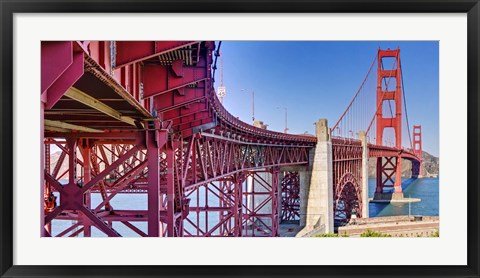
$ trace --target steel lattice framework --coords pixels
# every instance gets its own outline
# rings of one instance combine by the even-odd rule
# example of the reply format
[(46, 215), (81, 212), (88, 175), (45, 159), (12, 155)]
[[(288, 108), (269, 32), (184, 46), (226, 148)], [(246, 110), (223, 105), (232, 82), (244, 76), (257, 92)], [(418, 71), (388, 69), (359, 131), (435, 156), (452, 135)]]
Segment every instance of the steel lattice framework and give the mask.
[[(211, 236), (279, 236), (279, 221), (299, 220), (300, 192), (299, 172), (282, 172), (282, 167), (309, 165), (309, 152), (317, 143), (316, 136), (294, 135), (271, 131), (247, 124), (232, 115), (223, 107), (214, 90), (214, 76), (221, 43), (217, 47), (213, 41), (44, 41), (41, 45), (41, 118), (43, 122), (42, 182), (42, 236), (91, 236), (93, 226), (110, 237), (122, 236), (116, 227), (124, 226), (136, 235), (154, 237)], [(332, 141), (333, 163), (334, 216), (338, 223), (344, 223), (355, 213), (362, 218), (361, 181), (362, 143), (352, 138), (335, 137)], [(421, 162), (421, 128), (415, 125), (413, 149), (404, 149), (398, 144), (394, 147), (384, 146), (378, 136), (376, 144), (368, 144), (368, 157), (386, 158), (385, 163), (377, 163), (380, 191), (389, 182), (398, 187), (400, 162), (402, 157), (417, 162)], [(386, 76), (398, 78), (396, 91), (383, 91), (380, 85), (376, 101), (395, 100), (397, 107), (396, 119), (377, 118), (377, 132), (385, 127), (401, 128), (400, 65), (393, 71), (378, 70), (378, 78), (382, 79)], [(121, 194), (146, 194), (146, 207), (141, 209), (126, 209), (114, 203)], [(52, 232), (52, 221), (67, 220), (72, 224), (60, 232)], [(378, 51), (379, 61), (384, 56), (393, 56), (399, 63), (399, 51)], [(92, 203), (92, 193), (100, 196), (99, 203)], [(419, 164), (413, 164), (414, 175), (421, 171)], [(354, 107), (359, 90), (349, 107)], [(59, 149), (58, 153), (52, 153), (52, 148)], [(398, 142), (401, 132), (396, 130)], [(343, 131), (354, 135), (352, 130)], [(354, 113), (343, 113), (343, 117)]]
[(356, 213), (357, 217), (363, 217), (362, 210), (362, 190), (361, 186), (362, 182), (362, 155), (363, 149), (361, 141), (342, 138), (332, 138), (332, 148), (333, 152), (332, 156), (333, 162), (333, 175), (334, 197), (334, 213), (335, 221), (337, 225), (345, 224), (351, 217), (352, 213)]
[[(214, 42), (185, 41), (171, 42), (74, 41), (70, 42), (42, 42), (42, 95), (45, 147), (43, 163), (45, 171), (43, 186), (44, 203), (43, 236), (52, 236), (51, 220), (71, 220), (72, 225), (54, 236), (91, 236), (91, 228), (95, 227), (108, 236), (122, 236), (114, 227), (120, 223), (141, 236), (278, 236), (280, 166), (308, 164), (308, 152), (315, 144), (317, 138), (279, 133), (255, 127), (242, 122), (226, 111), (216, 96), (213, 87)], [(120, 194), (147, 194), (147, 209), (118, 209), (111, 202)], [(100, 204), (92, 204), (91, 193), (98, 193), (101, 198)], [(51, 144), (60, 149), (60, 154), (53, 159)], [(137, 222), (147, 222), (147, 231), (138, 228)]]
[(295, 221), (300, 219), (300, 178), (298, 172), (285, 172), (282, 179), (281, 184), (281, 216), (280, 221)]

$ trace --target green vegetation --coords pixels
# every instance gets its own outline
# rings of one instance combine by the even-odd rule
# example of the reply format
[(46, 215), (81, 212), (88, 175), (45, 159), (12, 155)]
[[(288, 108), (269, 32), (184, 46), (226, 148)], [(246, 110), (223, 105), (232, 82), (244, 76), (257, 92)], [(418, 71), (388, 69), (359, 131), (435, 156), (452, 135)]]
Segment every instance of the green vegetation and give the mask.
[(431, 237), (439, 237), (439, 230), (437, 230), (431, 234)]
[(391, 235), (367, 229), (367, 230), (359, 236), (363, 237), (391, 237)]
[(335, 233), (328, 233), (318, 234), (314, 236), (316, 237), (349, 237), (349, 236), (345, 231), (345, 233), (340, 235)]
[(334, 233), (322, 233), (324, 234), (318, 234), (314, 236), (316, 237), (338, 237), (338, 234)]

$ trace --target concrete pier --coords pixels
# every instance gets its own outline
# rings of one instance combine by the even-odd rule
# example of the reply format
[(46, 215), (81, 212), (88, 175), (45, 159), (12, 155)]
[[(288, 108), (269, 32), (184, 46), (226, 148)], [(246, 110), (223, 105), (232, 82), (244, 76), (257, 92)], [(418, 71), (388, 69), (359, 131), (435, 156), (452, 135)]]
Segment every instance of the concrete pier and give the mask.
[(308, 170), (299, 172), (301, 188), (300, 195), (300, 217), (301, 215), (300, 224), (305, 225), (304, 229), (297, 234), (297, 236), (302, 236), (314, 230), (325, 233), (332, 233), (334, 229), (333, 200), (333, 179), (332, 174), (333, 170), (332, 155), (332, 145), (329, 126), (326, 119), (320, 119), (316, 124), (316, 135), (318, 140), (315, 148), (310, 153), (310, 161)]
[(374, 195), (374, 200), (376, 201), (395, 202), (405, 200), (403, 192), (390, 192), (384, 193), (380, 192), (376, 192)]
[(363, 151), (362, 156), (362, 218), (368, 218), (369, 216), (369, 209), (368, 186), (368, 160), (369, 156), (368, 149), (368, 143), (366, 135), (364, 131), (360, 131), (358, 135), (359, 138), (362, 142)]

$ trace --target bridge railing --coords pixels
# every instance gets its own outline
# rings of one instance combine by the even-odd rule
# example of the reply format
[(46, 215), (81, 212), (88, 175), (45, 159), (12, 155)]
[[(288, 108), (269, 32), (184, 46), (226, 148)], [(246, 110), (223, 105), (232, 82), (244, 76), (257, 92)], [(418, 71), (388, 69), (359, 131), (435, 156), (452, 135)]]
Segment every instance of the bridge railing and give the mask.
[(394, 147), (379, 145), (373, 144), (368, 144), (369, 153), (369, 157), (377, 157), (396, 156), (400, 155), (403, 159), (404, 158), (411, 160), (417, 160), (419, 161), (420, 159), (412, 150), (407, 148), (399, 149), (398, 149)]
[[(264, 129), (253, 126), (242, 121), (228, 112), (218, 98), (214, 88), (214, 80), (212, 77), (211, 82), (211, 91), (207, 93), (210, 105), (217, 118), (222, 123), (217, 123), (217, 125), (223, 126), (227, 125), (229, 129), (238, 133), (242, 133), (251, 140), (269, 142), (269, 143), (282, 141), (284, 142), (295, 143), (301, 145), (307, 145), (312, 146), (316, 143), (317, 139), (315, 136), (299, 135), (288, 134)], [(212, 76), (214, 76), (216, 67), (216, 58), (212, 70)], [(219, 47), (216, 51), (219, 52)]]

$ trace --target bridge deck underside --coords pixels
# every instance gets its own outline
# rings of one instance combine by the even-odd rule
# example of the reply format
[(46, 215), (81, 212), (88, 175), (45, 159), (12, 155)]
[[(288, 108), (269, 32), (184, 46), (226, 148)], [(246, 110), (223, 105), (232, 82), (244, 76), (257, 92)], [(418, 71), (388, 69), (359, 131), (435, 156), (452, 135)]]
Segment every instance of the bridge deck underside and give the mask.
[[(46, 100), (44, 111), (44, 160), (43, 193), (45, 201), (42, 236), (92, 236), (92, 226), (109, 236), (123, 236), (111, 223), (122, 223), (129, 231), (141, 236), (278, 236), (279, 168), (286, 165), (308, 165), (308, 153), (316, 141), (316, 137), (289, 135), (257, 128), (242, 122), (227, 112), (216, 97), (211, 76), (214, 42), (138, 42), (137, 48), (126, 54), (125, 47), (129, 42), (114, 44), (107, 42), (60, 42), (42, 44), (42, 52), (52, 54), (41, 61), (61, 64), (63, 58), (75, 61), (56, 77), (64, 83), (59, 85), (54, 82), (41, 97)], [(111, 202), (120, 194), (146, 194), (148, 198), (147, 209), (117, 209)], [(68, 229), (53, 235), (51, 227), (53, 219), (75, 221)], [(208, 219), (214, 213), (218, 221), (200, 225), (198, 218), (203, 212)], [(100, 204), (92, 205), (92, 193), (100, 193)], [(144, 231), (131, 223), (146, 222), (148, 229)], [(215, 206), (199, 202), (209, 198), (219, 205)], [(63, 56), (51, 51), (52, 45), (57, 49), (62, 49)], [(55, 146), (61, 151), (53, 155), (51, 146)], [(257, 186), (246, 187), (250, 178)], [(253, 198), (261, 203), (247, 201)], [(75, 66), (74, 75), (69, 68)], [(164, 79), (158, 77), (161, 71)]]

